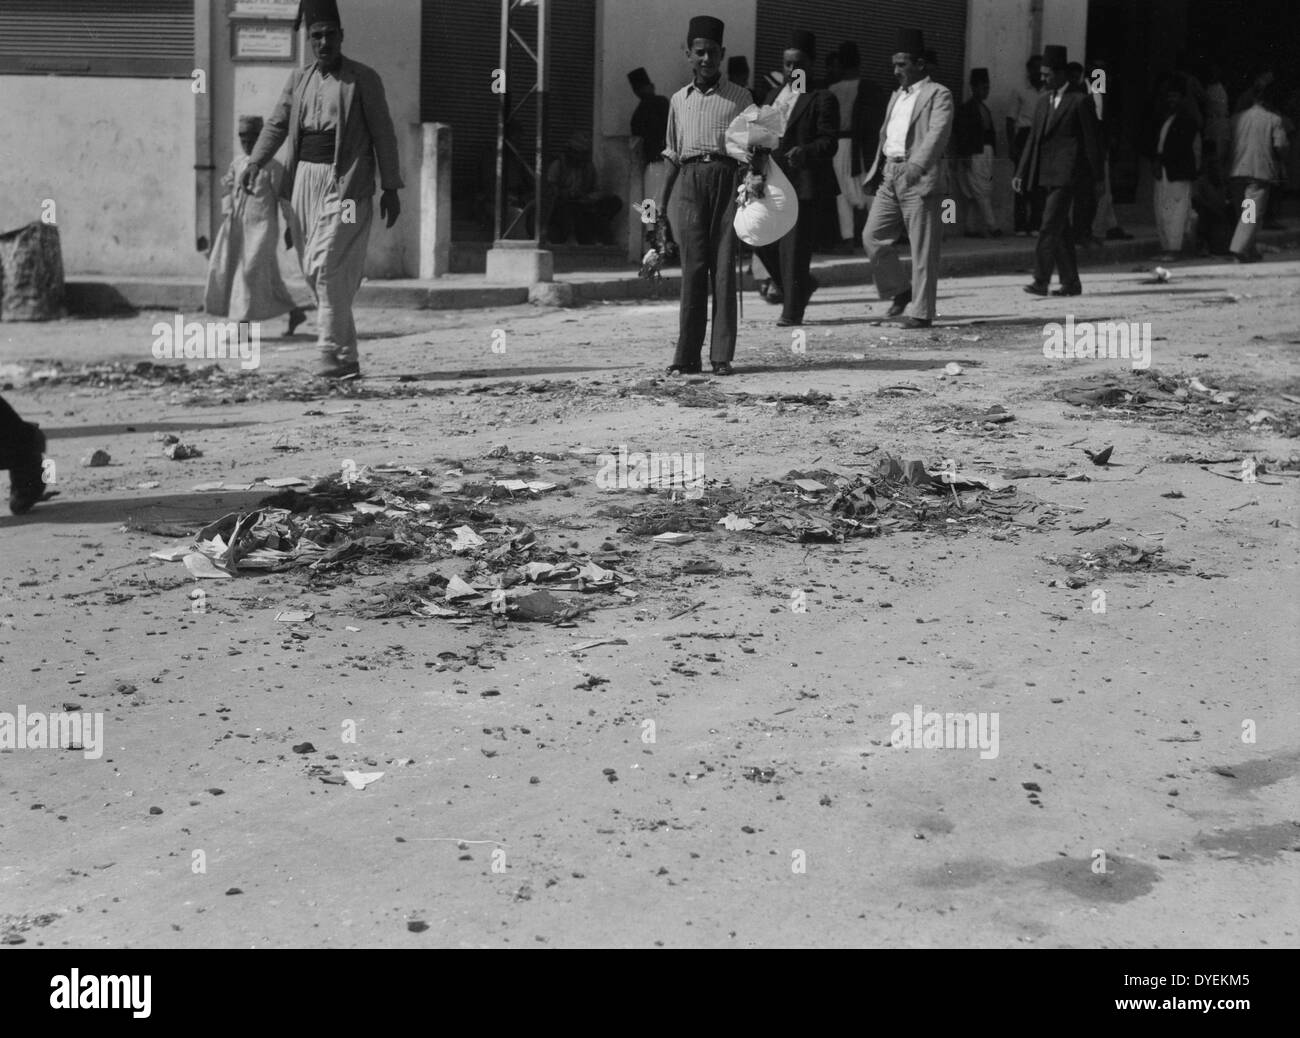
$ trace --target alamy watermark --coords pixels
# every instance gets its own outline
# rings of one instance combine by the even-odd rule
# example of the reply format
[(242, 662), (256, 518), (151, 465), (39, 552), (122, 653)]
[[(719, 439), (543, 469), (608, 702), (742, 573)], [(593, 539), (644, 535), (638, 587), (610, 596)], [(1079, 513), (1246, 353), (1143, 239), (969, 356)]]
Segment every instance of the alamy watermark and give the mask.
[(1046, 323), (1043, 328), (1043, 356), (1048, 359), (1129, 359), (1134, 369), (1145, 370), (1150, 366), (1152, 336), (1150, 323), (1090, 322), (1076, 322), (1072, 314), (1067, 314), (1064, 325), (1058, 322)]
[(895, 713), (891, 719), (892, 730), (890, 741), (892, 746), (917, 749), (980, 749), (980, 759), (995, 759), (999, 752), (999, 714), (986, 712), (952, 713), (924, 712), (922, 705), (916, 704), (911, 713)]
[(679, 487), (685, 489), (703, 488), (705, 479), (703, 456), (688, 453), (628, 452), (626, 445), (620, 445), (617, 454), (602, 454), (597, 456), (596, 484), (600, 490), (663, 488)]
[(239, 360), (241, 369), (250, 370), (260, 367), (260, 322), (186, 321), (178, 314), (173, 323), (159, 322), (150, 329), (154, 337), (152, 352), (156, 360)]
[(28, 711), (25, 705), (19, 704), (16, 714), (0, 711), (0, 750), (25, 749), (50, 749), (81, 750), (86, 759), (98, 759), (103, 753), (104, 718), (102, 713), (75, 711), (52, 712)]

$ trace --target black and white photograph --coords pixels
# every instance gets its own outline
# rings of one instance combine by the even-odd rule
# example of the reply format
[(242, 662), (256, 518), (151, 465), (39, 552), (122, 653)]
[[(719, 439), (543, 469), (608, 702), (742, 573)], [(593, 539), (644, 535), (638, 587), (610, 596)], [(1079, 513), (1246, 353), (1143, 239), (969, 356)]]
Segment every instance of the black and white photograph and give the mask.
[(68, 952), (532, 949), (1033, 951), (1143, 953), (1105, 976), (1082, 1015), (1249, 1014), (1266, 1000), (1241, 956), (1300, 947), (1300, 364), (1300, 4), (1270, 0), (0, 0), (0, 469), (0, 846), (0, 947), (45, 969), (33, 1005), (149, 1016), (146, 959), (102, 970)]

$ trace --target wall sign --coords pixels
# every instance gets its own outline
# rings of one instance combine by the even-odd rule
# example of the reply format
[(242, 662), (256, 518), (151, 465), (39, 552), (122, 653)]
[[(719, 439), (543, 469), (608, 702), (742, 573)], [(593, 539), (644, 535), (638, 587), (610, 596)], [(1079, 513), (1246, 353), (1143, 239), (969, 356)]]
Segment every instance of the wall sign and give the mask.
[(297, 37), (291, 26), (254, 22), (233, 22), (232, 27), (232, 59), (239, 61), (292, 62), (296, 56)]

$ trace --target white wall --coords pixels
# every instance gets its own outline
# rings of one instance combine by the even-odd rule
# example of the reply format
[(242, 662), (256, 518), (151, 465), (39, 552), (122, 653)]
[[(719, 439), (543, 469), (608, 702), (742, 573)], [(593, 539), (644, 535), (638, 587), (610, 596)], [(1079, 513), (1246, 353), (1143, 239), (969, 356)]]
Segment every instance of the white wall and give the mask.
[(194, 191), (194, 99), (189, 80), (108, 78), (19, 75), (0, 78), (0, 230), (9, 230), (40, 218), (43, 199), (55, 200), (65, 273), (174, 274), (201, 272), (205, 266), (195, 250)]
[[(403, 211), (394, 229), (386, 230), (378, 212), (377, 193), (365, 275), (375, 278), (415, 277), (419, 270), (420, 168), (422, 153), (419, 122), (420, 30), (421, 6), (416, 0), (344, 0), (339, 4), (344, 30), (343, 54), (375, 69), (382, 78), (397, 136), (405, 188), (399, 193)], [(225, 5), (214, 4), (212, 46), (216, 68), (213, 118), (214, 160), (218, 180), (238, 150), (237, 117), (242, 114), (269, 116), (294, 65), (231, 62), (230, 30)], [(281, 264), (286, 276), (298, 276), (296, 253), (281, 250)], [(220, 219), (219, 197), (214, 195), (214, 228)], [(310, 44), (303, 40), (302, 62), (310, 61)]]

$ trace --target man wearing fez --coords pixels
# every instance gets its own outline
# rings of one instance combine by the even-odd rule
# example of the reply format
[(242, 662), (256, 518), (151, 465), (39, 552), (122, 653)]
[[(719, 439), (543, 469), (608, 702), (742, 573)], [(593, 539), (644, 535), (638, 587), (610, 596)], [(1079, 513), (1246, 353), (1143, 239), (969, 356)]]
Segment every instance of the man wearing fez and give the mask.
[(836, 199), (840, 252), (852, 253), (855, 240), (855, 213), (867, 207), (861, 183), (860, 169), (855, 170), (855, 151), (860, 150), (859, 144), (854, 138), (854, 115), (862, 82), (860, 74), (860, 54), (857, 44), (851, 41), (844, 41), (838, 49), (841, 79), (828, 88), (838, 102), (839, 118), (837, 149), (832, 163), (840, 195)]
[(783, 55), (785, 83), (774, 104), (784, 117), (783, 135), (772, 157), (791, 181), (800, 204), (796, 226), (778, 241), (756, 250), (782, 296), (783, 310), (777, 325), (784, 327), (802, 325), (807, 304), (816, 287), (809, 270), (818, 215), (817, 201), (833, 199), (839, 194), (833, 166), (838, 141), (839, 105), (831, 91), (810, 89), (816, 51), (814, 34), (796, 29)]
[(639, 141), (643, 176), (643, 192), (641, 198), (658, 198), (667, 176), (667, 161), (664, 157), (669, 106), (669, 99), (657, 94), (645, 68), (640, 67), (627, 74), (632, 89), (639, 101), (631, 120), (631, 136)]
[(730, 375), (735, 348), (737, 313), (734, 219), (741, 168), (726, 152), (725, 132), (732, 121), (753, 102), (748, 90), (723, 78), (723, 22), (713, 17), (701, 16), (690, 19), (685, 51), (693, 73), (692, 81), (671, 97), (664, 154), (670, 163), (662, 195), (655, 200), (658, 217), (662, 221), (669, 196), (673, 204), (671, 224), (680, 249), (682, 272), (680, 331), (674, 358), (667, 374), (699, 374), (711, 288), (713, 297), (710, 357), (715, 375)]
[[(954, 142), (958, 160), (958, 179), (963, 195), (972, 203), (967, 217), (967, 237), (1000, 237), (1002, 233), (997, 223), (992, 204), (993, 170), (996, 142), (994, 120), (986, 102), (990, 91), (989, 74), (987, 68), (973, 68), (970, 73), (971, 96), (959, 107), (955, 121)], [(970, 215), (977, 212), (984, 226), (981, 232), (970, 232)]]
[(340, 379), (359, 377), (360, 373), (352, 302), (361, 284), (373, 212), (376, 165), (382, 187), (380, 213), (391, 229), (401, 211), (397, 191), (402, 188), (397, 141), (380, 77), (372, 68), (342, 56), (343, 29), (335, 0), (301, 0), (295, 28), (306, 23), (316, 63), (292, 73), (253, 150), (241, 182), (244, 190), (252, 192), (258, 173), (287, 139), (289, 146), (280, 193), (291, 201), (290, 226), (302, 270), (318, 301), (318, 340), (322, 356), (318, 376)]
[(1053, 268), (1057, 270), (1061, 285), (1052, 294), (1069, 297), (1081, 294), (1071, 217), (1072, 204), (1084, 184), (1101, 194), (1103, 173), (1095, 108), (1091, 98), (1084, 92), (1071, 91), (1067, 76), (1067, 52), (1065, 46), (1045, 46), (1042, 73), (1045, 89), (1039, 99), (1030, 135), (1011, 186), (1018, 193), (1041, 188), (1045, 191), (1042, 224), (1037, 242), (1034, 281), (1024, 291), (1039, 296), (1047, 296)]
[[(929, 328), (935, 317), (940, 248), (939, 208), (944, 187), (945, 152), (953, 129), (954, 107), (951, 91), (930, 79), (922, 32), (913, 28), (899, 31), (898, 48), (891, 61), (898, 87), (893, 93), (877, 140), (874, 162), (863, 183), (877, 194), (862, 235), (880, 298), (891, 302), (887, 317), (901, 317), (903, 328)], [(913, 274), (909, 288), (895, 243), (905, 231), (910, 242)]]

